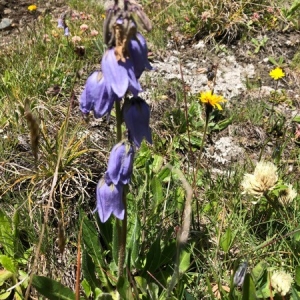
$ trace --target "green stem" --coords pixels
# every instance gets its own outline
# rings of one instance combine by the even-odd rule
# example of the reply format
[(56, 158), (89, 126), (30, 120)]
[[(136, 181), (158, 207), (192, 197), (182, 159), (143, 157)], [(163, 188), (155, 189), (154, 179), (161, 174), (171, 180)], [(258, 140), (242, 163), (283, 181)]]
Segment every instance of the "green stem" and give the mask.
[(196, 165), (196, 172), (199, 168), (200, 162), (202, 157), (202, 153), (204, 148), (205, 140), (206, 140), (208, 124), (211, 111), (211, 107), (207, 107), (210, 104), (207, 104), (206, 107), (206, 117), (204, 130), (199, 153), (198, 158)]
[(127, 211), (126, 207), (127, 203), (127, 198), (126, 198), (128, 191), (128, 185), (124, 185), (123, 196), (123, 201), (125, 209), (124, 220), (120, 221), (118, 231), (119, 237), (119, 247), (118, 266), (118, 279), (120, 279), (123, 275), (124, 270), (124, 266), (126, 251), (127, 228)]
[[(124, 187), (122, 199), (123, 203), (124, 203), (125, 211), (124, 219), (121, 221), (117, 220), (117, 228), (119, 244), (118, 261), (118, 279), (119, 279), (123, 276), (125, 257), (126, 248), (127, 228), (127, 219), (126, 198), (128, 191), (128, 187), (126, 184)], [(117, 101), (115, 102), (116, 118), (116, 128), (117, 142), (120, 142), (122, 138), (122, 115), (120, 103), (121, 102)]]
[(122, 137), (122, 115), (120, 103), (119, 101), (115, 101), (116, 120), (116, 131), (117, 139), (117, 143), (121, 141)]

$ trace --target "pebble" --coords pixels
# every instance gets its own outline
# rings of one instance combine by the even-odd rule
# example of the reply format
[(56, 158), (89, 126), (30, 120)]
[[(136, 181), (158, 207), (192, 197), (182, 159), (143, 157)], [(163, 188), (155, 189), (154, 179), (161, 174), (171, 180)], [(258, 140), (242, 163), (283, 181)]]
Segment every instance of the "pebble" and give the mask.
[(12, 20), (7, 18), (3, 18), (0, 23), (0, 30), (9, 28), (11, 26), (12, 22)]
[(11, 13), (13, 11), (10, 9), (4, 9), (3, 14), (7, 15)]

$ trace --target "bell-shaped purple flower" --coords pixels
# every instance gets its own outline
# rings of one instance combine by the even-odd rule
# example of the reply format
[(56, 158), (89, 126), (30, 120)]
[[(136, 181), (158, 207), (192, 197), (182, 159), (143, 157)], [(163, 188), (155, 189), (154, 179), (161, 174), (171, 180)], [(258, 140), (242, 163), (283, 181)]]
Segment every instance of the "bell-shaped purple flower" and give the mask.
[(116, 185), (112, 184), (108, 185), (103, 178), (98, 183), (96, 192), (97, 202), (97, 209), (101, 222), (106, 222), (112, 213), (116, 218), (123, 220), (124, 218), (125, 210), (124, 205), (122, 200), (123, 188), (123, 184), (118, 184)]
[(129, 48), (130, 57), (133, 62), (135, 75), (138, 79), (142, 74), (145, 69), (151, 70), (153, 69), (148, 60), (148, 50), (146, 41), (142, 34), (138, 33), (137, 32), (136, 36), (129, 41), (128, 50)]
[(96, 71), (89, 76), (86, 82), (86, 84), (80, 98), (80, 109), (83, 114), (88, 114), (93, 109), (95, 118), (99, 118), (105, 115), (110, 113), (114, 103), (118, 98), (112, 91), (110, 87), (107, 83), (105, 79), (100, 77), (101, 73)]
[(60, 18), (57, 20), (58, 22), (57, 28), (61, 28), (64, 29), (65, 28), (65, 24), (63, 19), (61, 18)]
[(114, 48), (107, 50), (103, 57), (102, 62), (102, 68), (103, 74), (106, 80), (110, 85), (114, 93), (120, 98), (124, 96), (127, 90), (131, 91), (134, 96), (137, 96), (142, 90), (140, 85), (136, 78), (134, 70), (134, 66), (132, 62), (129, 58), (124, 61), (117, 61)]
[(108, 185), (112, 182), (115, 185), (119, 183), (125, 184), (129, 184), (133, 169), (134, 149), (130, 142), (124, 140), (114, 146), (110, 154), (106, 176), (105, 180)]
[(142, 98), (138, 97), (133, 97), (131, 98), (127, 98), (124, 103), (123, 110), (123, 118), (129, 133), (129, 139), (133, 141), (136, 146), (139, 147), (141, 143), (144, 138), (152, 145), (152, 139), (151, 130), (149, 126), (150, 116), (150, 109), (148, 104)]

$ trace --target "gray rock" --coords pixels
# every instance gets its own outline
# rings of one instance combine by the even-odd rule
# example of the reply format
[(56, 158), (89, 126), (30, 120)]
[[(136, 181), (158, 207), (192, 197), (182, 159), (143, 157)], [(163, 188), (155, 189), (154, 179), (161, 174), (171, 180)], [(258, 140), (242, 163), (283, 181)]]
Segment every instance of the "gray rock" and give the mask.
[(12, 22), (12, 20), (7, 18), (3, 18), (0, 23), (0, 30), (7, 29), (11, 26)]

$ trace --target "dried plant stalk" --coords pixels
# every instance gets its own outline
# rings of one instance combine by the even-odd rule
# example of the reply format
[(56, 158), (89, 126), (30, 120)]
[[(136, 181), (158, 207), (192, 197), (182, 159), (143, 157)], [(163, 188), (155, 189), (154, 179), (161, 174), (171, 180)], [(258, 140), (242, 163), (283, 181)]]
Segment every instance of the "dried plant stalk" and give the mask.
[(38, 121), (36, 117), (33, 114), (30, 108), (28, 99), (25, 100), (24, 112), (24, 116), (27, 121), (30, 132), (30, 134), (31, 148), (35, 159), (35, 163), (37, 163), (38, 157), (38, 148), (39, 144), (40, 132)]

